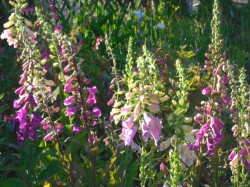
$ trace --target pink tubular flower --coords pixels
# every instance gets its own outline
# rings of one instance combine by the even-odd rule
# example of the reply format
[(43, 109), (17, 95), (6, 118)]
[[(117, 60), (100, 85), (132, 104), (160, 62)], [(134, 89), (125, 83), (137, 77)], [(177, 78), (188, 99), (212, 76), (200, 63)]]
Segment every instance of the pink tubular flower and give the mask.
[(122, 122), (122, 128), (123, 126), (122, 131), (121, 138), (124, 142), (126, 147), (127, 146), (128, 146), (132, 144), (133, 140), (134, 137), (137, 131), (137, 127), (132, 125), (134, 125), (134, 117), (132, 116), (131, 115), (128, 119)]
[(113, 104), (114, 102), (114, 98), (112, 98), (108, 101), (107, 105), (109, 106)]
[(211, 94), (209, 93), (213, 90), (212, 89), (209, 85), (209, 87), (207, 87), (202, 90), (202, 94), (205, 95)]
[(94, 94), (89, 94), (88, 99), (87, 97), (86, 102), (90, 105), (96, 104), (96, 102), (97, 102)]
[(71, 108), (67, 108), (66, 111), (66, 116), (74, 115), (77, 111), (77, 107), (75, 106)]
[(89, 92), (89, 94), (94, 94), (98, 92), (98, 90), (96, 86), (95, 86), (91, 88), (87, 88)]
[(132, 144), (133, 140), (134, 137), (137, 131), (137, 127), (135, 126), (130, 129), (124, 128), (123, 127), (121, 137), (125, 144), (125, 146), (128, 146)]
[(134, 121), (134, 117), (132, 116), (131, 115), (128, 119), (122, 122), (122, 127), (127, 129), (131, 129), (133, 127), (134, 123), (133, 119)]
[(93, 113), (95, 118), (97, 118), (101, 116), (102, 114), (100, 109), (96, 107), (94, 108), (93, 109)]
[(53, 140), (53, 134), (51, 132), (46, 135), (45, 136), (43, 139), (45, 141), (49, 141)]
[[(155, 145), (157, 146), (157, 142), (159, 141), (161, 137), (160, 138), (161, 129), (163, 128), (162, 124), (162, 120), (158, 118), (157, 118), (154, 116), (146, 113), (142, 114), (144, 115), (145, 127), (143, 127), (145, 131), (144, 135), (146, 133), (150, 133), (152, 137), (153, 137), (155, 141)], [(147, 131), (149, 132), (146, 132)]]
[(77, 134), (82, 132), (83, 128), (81, 126), (73, 125), (73, 127), (72, 131)]
[(64, 87), (64, 92), (68, 93), (72, 92), (73, 88), (72, 90), (73, 86), (71, 82), (69, 83), (67, 83)]
[(74, 103), (75, 101), (75, 100), (74, 96), (70, 96), (70, 97), (64, 100), (64, 105), (67, 106), (68, 106)]

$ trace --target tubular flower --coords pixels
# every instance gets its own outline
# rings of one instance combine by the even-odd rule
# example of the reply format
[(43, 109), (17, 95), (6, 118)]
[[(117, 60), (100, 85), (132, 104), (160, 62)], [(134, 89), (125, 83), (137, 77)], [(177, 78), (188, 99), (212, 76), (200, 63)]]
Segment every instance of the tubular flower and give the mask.
[(145, 113), (143, 114), (145, 123), (142, 123), (143, 135), (144, 139), (147, 140), (149, 135), (148, 134), (150, 133), (152, 137), (153, 137), (155, 141), (155, 145), (157, 146), (157, 142), (160, 140), (161, 136), (160, 136), (162, 128), (163, 128), (162, 124), (162, 120), (152, 115)]
[(202, 94), (205, 95), (207, 95), (211, 93), (212, 89), (212, 87), (208, 86), (210, 87), (207, 87), (202, 90)]
[(133, 140), (134, 137), (137, 131), (137, 127), (135, 126), (134, 125), (134, 117), (132, 116), (130, 116), (127, 120), (122, 122), (122, 132), (121, 137), (125, 144), (125, 146), (128, 146), (132, 144)]

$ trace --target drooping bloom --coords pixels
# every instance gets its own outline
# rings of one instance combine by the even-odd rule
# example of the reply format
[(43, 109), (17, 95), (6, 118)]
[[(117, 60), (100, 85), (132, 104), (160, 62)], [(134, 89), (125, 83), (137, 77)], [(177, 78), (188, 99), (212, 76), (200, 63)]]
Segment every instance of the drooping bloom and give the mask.
[(101, 111), (98, 107), (94, 107), (93, 110), (94, 117), (97, 118), (101, 116), (102, 115)]
[(67, 106), (66, 112), (66, 116), (74, 115), (77, 111), (77, 107), (75, 106), (70, 108), (68, 107)]
[(72, 131), (77, 134), (82, 132), (83, 128), (81, 126), (73, 125), (73, 127)]
[(160, 140), (161, 136), (160, 136), (162, 128), (163, 128), (162, 124), (162, 120), (150, 114), (146, 113), (144, 113), (144, 119), (145, 123), (142, 123), (143, 135), (146, 141), (148, 138), (148, 133), (150, 133), (152, 137), (153, 137), (155, 141), (155, 145), (157, 146), (157, 142)]
[(70, 97), (64, 100), (64, 105), (67, 106), (68, 106), (74, 103), (75, 101), (75, 97), (74, 96), (70, 96)]
[(133, 139), (137, 131), (137, 127), (135, 126), (134, 125), (134, 116), (130, 116), (128, 119), (122, 122), (122, 128), (123, 126), (122, 130), (121, 139), (124, 141), (125, 145), (126, 146), (130, 146), (133, 141)]

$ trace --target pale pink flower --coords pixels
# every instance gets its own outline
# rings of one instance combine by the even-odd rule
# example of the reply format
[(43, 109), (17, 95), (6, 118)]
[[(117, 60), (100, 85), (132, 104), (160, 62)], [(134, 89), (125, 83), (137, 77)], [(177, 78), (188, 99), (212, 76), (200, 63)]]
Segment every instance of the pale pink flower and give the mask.
[(145, 134), (148, 129), (148, 131), (154, 139), (155, 140), (155, 144), (157, 147), (157, 142), (160, 140), (161, 136), (160, 137), (161, 129), (163, 128), (162, 124), (162, 120), (152, 115), (146, 113), (142, 114), (144, 115), (145, 127), (144, 126)]

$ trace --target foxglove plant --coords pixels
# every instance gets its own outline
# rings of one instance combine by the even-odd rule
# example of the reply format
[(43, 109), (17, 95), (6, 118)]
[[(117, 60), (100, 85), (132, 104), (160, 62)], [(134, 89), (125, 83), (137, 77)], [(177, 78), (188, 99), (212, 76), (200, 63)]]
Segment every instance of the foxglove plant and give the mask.
[(190, 88), (187, 77), (183, 68), (180, 60), (178, 59), (175, 64), (176, 65), (177, 73), (179, 79), (177, 83), (178, 89), (176, 92), (176, 97), (173, 97), (172, 102), (173, 106), (170, 108), (173, 108), (173, 112), (169, 115), (167, 119), (170, 126), (172, 126), (174, 133), (173, 137), (171, 139), (171, 144), (174, 149), (171, 149), (171, 154), (169, 154), (169, 161), (170, 167), (169, 171), (170, 175), (170, 179), (167, 179), (166, 184), (169, 184), (171, 186), (176, 186), (181, 185), (186, 176), (187, 167), (184, 171), (186, 172), (181, 172), (186, 166), (190, 167), (195, 159), (194, 151), (188, 149), (187, 143), (193, 143), (194, 139), (191, 133), (192, 128), (189, 124), (192, 122), (192, 118), (185, 116), (188, 111), (189, 107), (188, 96)]
[(17, 1), (17, 3), (11, 1), (11, 5), (14, 7), (15, 13), (10, 14), (9, 21), (3, 26), (7, 28), (1, 35), (1, 39), (7, 39), (9, 45), (14, 45), (14, 47), (22, 46), (22, 49), (20, 58), (23, 62), (22, 68), (23, 72), (21, 76), (19, 81), (20, 87), (14, 92), (19, 95), (19, 99), (14, 101), (14, 108), (18, 109), (16, 116), (20, 124), (18, 134), (17, 132), (19, 145), (21, 144), (28, 138), (34, 140), (38, 138), (37, 127), (39, 127), (42, 119), (41, 115), (33, 109), (38, 106), (38, 101), (36, 97), (34, 97), (34, 93), (36, 89), (35, 80), (33, 75), (39, 71), (37, 67), (38, 62), (36, 58), (39, 52), (35, 47), (37, 43), (36, 36), (36, 32), (33, 31), (33, 24), (22, 16), (22, 10), (27, 8), (28, 4), (23, 1)]
[(208, 72), (209, 77), (211, 77), (212, 82), (209, 82), (209, 85), (202, 90), (202, 94), (205, 97), (209, 97), (207, 101), (201, 101), (202, 107), (196, 107), (198, 114), (194, 118), (195, 122), (201, 125), (201, 127), (196, 135), (196, 139), (194, 143), (190, 144), (189, 148), (199, 152), (203, 151), (202, 147), (205, 146), (206, 148), (206, 152), (212, 162), (214, 176), (212, 181), (214, 186), (218, 186), (219, 181), (218, 176), (219, 171), (218, 170), (219, 161), (218, 150), (223, 138), (224, 124), (222, 119), (225, 112), (229, 110), (231, 104), (231, 100), (228, 96), (228, 88), (229, 76), (227, 70), (228, 63), (226, 59), (225, 54), (223, 54), (223, 41), (220, 34), (220, 26), (219, 15), (218, 2), (219, 1), (215, 0), (213, 8), (213, 17), (211, 22), (212, 32), (212, 43), (209, 47), (210, 52), (205, 54), (206, 58), (204, 69)]
[[(134, 62), (132, 51), (132, 41), (130, 41), (129, 48), (123, 81), (123, 88), (120, 86), (118, 91), (114, 93), (109, 104), (113, 102), (113, 107), (111, 111), (111, 115), (116, 125), (121, 121), (122, 123), (122, 130), (120, 137), (126, 146), (132, 146), (135, 142), (135, 138), (137, 134), (140, 134), (142, 147), (141, 150), (141, 161), (140, 174), (141, 184), (145, 186), (148, 177), (152, 178), (153, 175), (149, 176), (149, 170), (152, 175), (152, 168), (148, 168), (142, 163), (147, 162), (152, 162), (152, 160), (148, 161), (146, 157), (147, 153), (146, 149), (148, 140), (151, 139), (154, 141), (154, 146), (157, 146), (161, 138), (161, 132), (163, 127), (162, 120), (159, 116), (161, 109), (160, 105), (169, 98), (164, 92), (164, 83), (159, 80), (159, 72), (154, 59), (144, 45), (143, 50), (143, 54)], [(153, 147), (150, 154), (153, 154)], [(122, 100), (122, 94), (124, 94), (124, 98)]]
[[(250, 144), (249, 137), (250, 133), (249, 126), (249, 121), (250, 109), (249, 105), (250, 103), (249, 86), (246, 82), (246, 74), (243, 68), (238, 72), (236, 66), (230, 65), (228, 69), (231, 79), (230, 80), (231, 96), (232, 104), (230, 109), (231, 111), (231, 117), (233, 121), (234, 126), (232, 128), (233, 135), (237, 143), (237, 147), (232, 150), (228, 157), (230, 167), (233, 175), (232, 180), (233, 185), (238, 187), (241, 186), (248, 186), (249, 184), (247, 180), (247, 171), (245, 170), (250, 170)], [(239, 72), (239, 79), (234, 75)]]

